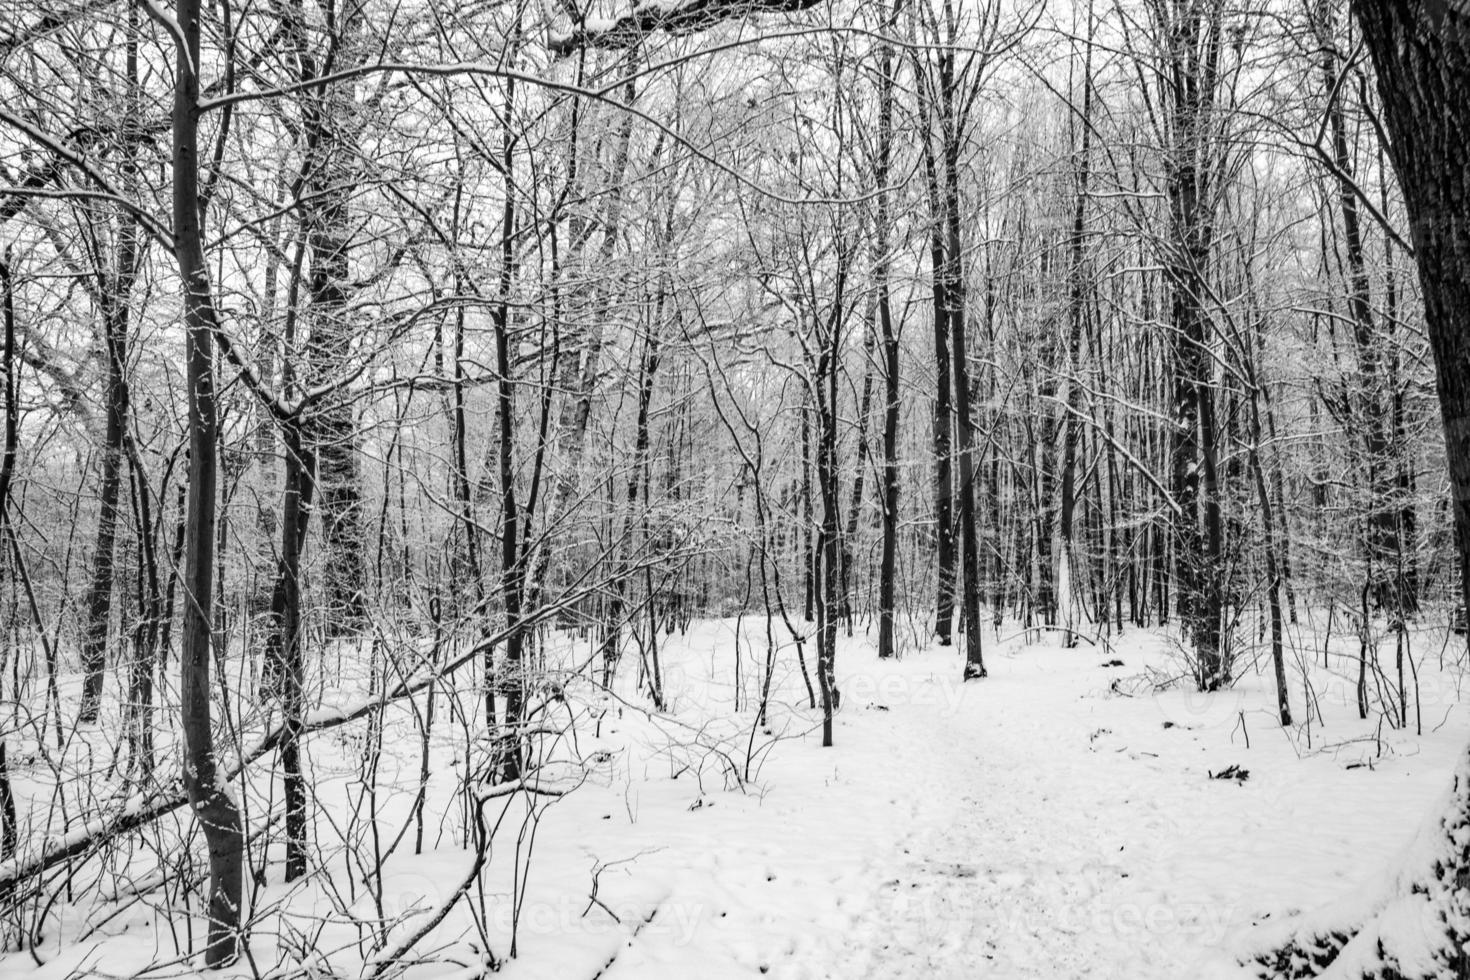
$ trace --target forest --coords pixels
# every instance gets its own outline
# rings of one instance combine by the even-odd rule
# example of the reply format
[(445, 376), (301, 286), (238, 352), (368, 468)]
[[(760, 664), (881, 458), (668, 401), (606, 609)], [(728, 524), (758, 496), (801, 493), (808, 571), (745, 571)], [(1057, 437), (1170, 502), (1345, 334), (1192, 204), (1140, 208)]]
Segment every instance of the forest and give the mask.
[(1461, 0), (328, 0), (0, 0), (0, 637), (0, 977), (366, 978), (951, 977), (1470, 978), (1470, 5)]

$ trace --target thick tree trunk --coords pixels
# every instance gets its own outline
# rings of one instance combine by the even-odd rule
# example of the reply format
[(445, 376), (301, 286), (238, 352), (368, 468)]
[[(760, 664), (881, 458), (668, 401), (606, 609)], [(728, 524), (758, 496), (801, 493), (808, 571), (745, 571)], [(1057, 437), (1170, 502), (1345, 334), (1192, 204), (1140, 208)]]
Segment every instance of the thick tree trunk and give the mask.
[(1215, 191), (1212, 180), (1212, 118), (1222, 42), (1222, 8), (1218, 0), (1202, 6), (1191, 0), (1174, 0), (1158, 28), (1164, 35), (1169, 107), (1168, 147), (1164, 148), (1172, 239), (1166, 247), (1165, 273), (1172, 289), (1171, 326), (1172, 381), (1175, 425), (1171, 452), (1173, 492), (1179, 508), (1174, 530), (1177, 597), (1180, 615), (1195, 648), (1197, 683), (1201, 690), (1215, 690), (1228, 682), (1228, 659), (1221, 650), (1223, 526), (1217, 472), (1217, 431), (1208, 315), (1205, 307), (1214, 242)]
[[(347, 309), (353, 236), (350, 201), (354, 186), (354, 102), (351, 82), (336, 82), (308, 91), (303, 104), (305, 157), (298, 191), (309, 266), (304, 321), (308, 332), (306, 348), (308, 384), (326, 383), (347, 362), (354, 333)], [(303, 436), (317, 464), (316, 481), (322, 532), (326, 636), (339, 639), (356, 634), (366, 622), (367, 544), (358, 440), (351, 402), (339, 393), (329, 394), (303, 418)], [(305, 17), (298, 0), (294, 0), (290, 13), (301, 81), (308, 82), (324, 74), (350, 69), (360, 58), (361, 11), (356, 0), (340, 5), (326, 55), (319, 59), (307, 45)]]

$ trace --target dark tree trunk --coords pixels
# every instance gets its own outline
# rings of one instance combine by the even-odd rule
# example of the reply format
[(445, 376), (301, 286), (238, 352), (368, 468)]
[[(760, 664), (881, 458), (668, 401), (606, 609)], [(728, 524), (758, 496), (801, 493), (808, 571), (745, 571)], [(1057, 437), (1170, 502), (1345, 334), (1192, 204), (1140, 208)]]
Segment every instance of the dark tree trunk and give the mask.
[(817, 482), (823, 510), (820, 531), (820, 579), (816, 605), (818, 637), (818, 680), (823, 712), (823, 747), (833, 745), (833, 719), (839, 696), (835, 680), (835, 651), (840, 598), (840, 526), (838, 503), (840, 494), (836, 447), (837, 415), (837, 381), (840, 353), (842, 286), (845, 270), (838, 275), (839, 282), (816, 374), (819, 427), (817, 445)]
[(809, 391), (804, 391), (800, 414), (801, 436), (801, 495), (802, 519), (801, 523), (803, 578), (803, 619), (808, 622), (814, 621), (817, 558), (815, 545), (816, 529), (812, 479), (814, 461), (810, 403), (811, 395)]
[(176, 23), (163, 25), (165, 30), (176, 29), (175, 89), (172, 116), (172, 205), (174, 252), (184, 295), (189, 446), (187, 517), (183, 581), (186, 598), (180, 656), (180, 707), (184, 754), (183, 775), (184, 788), (208, 847), (210, 872), (209, 923), (204, 965), (210, 968), (224, 967), (237, 959), (240, 942), (243, 838), (239, 811), (219, 765), (214, 740), (211, 703), (212, 625), (218, 428), (212, 339), (218, 323), (205, 259), (199, 202), (199, 77), (201, 24), (199, 0), (180, 0), (175, 6)]
[[(146, 784), (154, 772), (153, 709), (154, 674), (163, 622), (163, 599), (159, 576), (158, 537), (147, 475), (134, 440), (127, 428), (126, 387), (124, 392), (122, 444), (130, 469), (130, 495), (135, 517), (138, 563), (138, 620), (135, 624), (124, 719), (130, 767), (135, 767), (140, 781)], [(109, 291), (110, 296), (121, 294), (123, 323), (117, 335), (124, 345), (115, 355), (119, 366), (126, 364), (128, 298), (147, 244), (134, 215), (120, 215), (125, 235), (117, 264), (118, 287)], [(125, 50), (126, 102), (121, 129), (128, 134), (134, 133), (140, 110), (139, 65), (140, 20), (142, 15), (136, 6), (129, 6)], [(123, 159), (123, 181), (129, 193), (135, 192), (139, 168), (130, 142)]]
[[(485, 652), (486, 698), (486, 721), (493, 732), (496, 728), (495, 696), (497, 688), (505, 695), (504, 732), (499, 761), (502, 777), (509, 782), (521, 776), (525, 680), (523, 668), (524, 636), (518, 627), (522, 618), (525, 571), (520, 542), (520, 516), (517, 506), (515, 480), (515, 399), (510, 314), (511, 289), (515, 274), (516, 188), (510, 176), (514, 173), (513, 142), (507, 129), (502, 144), (502, 171), (506, 176), (501, 220), (500, 261), (497, 303), (492, 312), (496, 370), (496, 410), (498, 479), (502, 496), (502, 531), (501, 595), (506, 625), (504, 670), (495, 672), (493, 646)], [(516, 91), (513, 79), (506, 84), (507, 112), (514, 104)]]
[[(13, 533), (8, 512), (10, 491), (18, 445), (18, 411), (15, 368), (17, 357), (13, 284), (7, 248), (0, 256), (0, 314), (3, 318), (4, 343), (3, 358), (4, 419), (3, 453), (0, 457), (0, 535), (7, 538)], [(14, 854), (18, 845), (18, 825), (15, 801), (5, 753), (7, 742), (0, 738), (0, 861)], [(4, 672), (0, 671), (0, 683)]]
[(1074, 558), (1074, 526), (1077, 501), (1076, 473), (1080, 429), (1081, 423), (1080, 339), (1088, 307), (1088, 286), (1085, 279), (1086, 233), (1086, 210), (1090, 172), (1092, 87), (1091, 78), (1092, 50), (1092, 19), (1090, 5), (1088, 11), (1087, 47), (1083, 68), (1083, 95), (1080, 125), (1081, 135), (1075, 163), (1076, 193), (1069, 251), (1068, 343), (1065, 362), (1068, 371), (1066, 408), (1062, 419), (1063, 435), (1057, 588), (1066, 646), (1076, 646), (1078, 584), (1073, 580), (1077, 570)]
[(285, 456), (285, 485), (280, 525), (282, 537), (269, 616), (271, 621), (265, 644), (264, 695), (279, 702), (284, 713), (284, 733), (280, 747), (286, 814), (286, 858), (284, 876), (289, 883), (306, 872), (306, 789), (301, 765), (300, 742), (304, 704), (304, 664), (302, 641), (301, 565), (315, 490), (315, 463), (308, 441), (303, 437), (301, 420), (293, 417), (282, 425)]
[[(952, 371), (950, 345), (950, 273), (946, 257), (946, 228), (939, 168), (930, 139), (925, 138), (923, 146), (926, 184), (931, 219), (930, 244), (931, 287), (935, 365), (935, 400), (933, 408), (932, 440), (935, 463), (935, 523), (937, 566), (937, 585), (934, 630), (941, 646), (951, 645), (956, 581), (953, 502), (954, 486), (951, 455), (953, 414), (951, 391)], [(918, 85), (922, 116), (927, 122), (932, 114), (925, 84)], [(919, 70), (928, 70), (921, 62)]]
[(955, 383), (955, 424), (959, 439), (959, 519), (962, 548), (962, 612), (964, 619), (966, 662), (964, 673), (965, 680), (986, 677), (979, 606), (980, 585), (975, 497), (977, 492), (975, 477), (976, 466), (967, 347), (965, 304), (965, 269), (961, 228), (959, 178), (959, 137), (951, 106), (945, 106), (951, 121), (945, 147), (947, 254), (948, 279), (947, 290), (949, 331), (951, 337)]
[[(924, 140), (925, 166), (932, 215), (931, 260), (934, 267), (935, 341), (939, 394), (935, 411), (935, 448), (937, 461), (940, 544), (940, 592), (936, 615), (941, 644), (949, 643), (955, 586), (953, 538), (957, 522), (961, 541), (961, 608), (966, 639), (965, 679), (985, 677), (979, 610), (980, 585), (975, 496), (977, 491), (972, 399), (967, 351), (966, 273), (961, 222), (960, 153), (967, 122), (984, 68), (972, 61), (962, 67), (956, 62), (957, 22), (953, 2), (943, 3), (944, 42), (936, 46), (934, 70), (919, 86), (921, 92), (928, 88), (919, 111), (936, 132), (941, 146), (937, 161), (930, 138)], [(953, 375), (953, 430), (958, 440), (958, 486), (952, 486), (949, 468), (951, 409), (947, 381)], [(951, 493), (958, 499), (958, 515), (950, 512)]]
[(853, 548), (857, 539), (864, 487), (870, 454), (869, 427), (873, 389), (873, 330), (869, 321), (865, 326), (863, 350), (864, 368), (858, 415), (858, 436), (855, 454), (855, 474), (849, 497), (849, 508), (840, 543), (841, 565), (840, 574), (841, 612), (848, 636), (852, 636), (854, 621), (853, 584)]
[[(122, 443), (125, 432), (128, 397), (127, 381), (124, 374), (128, 303), (126, 296), (107, 297), (104, 324), (107, 372), (104, 390), (105, 412), (105, 432), (101, 455), (101, 471), (98, 491), (100, 508), (94, 548), (92, 574), (85, 601), (86, 621), (82, 643), (82, 662), (84, 679), (79, 721), (88, 723), (97, 721), (105, 678), (114, 585), (114, 560), (122, 466)], [(123, 276), (116, 279), (118, 289), (122, 289)]]
[(896, 656), (895, 625), (899, 492), (898, 443), (900, 385), (899, 340), (894, 325), (889, 281), (891, 229), (890, 200), (886, 189), (890, 175), (893, 129), (894, 77), (892, 48), (885, 41), (879, 48), (879, 128), (874, 180), (878, 195), (875, 225), (875, 254), (874, 275), (877, 291), (877, 309), (884, 369), (883, 463), (881, 489), (882, 513), (882, 546), (879, 592), (879, 658)]
[[(354, 108), (351, 82), (326, 83), (308, 91), (303, 104), (305, 155), (298, 191), (309, 267), (304, 315), (309, 385), (325, 383), (347, 363), (354, 332), (347, 309), (353, 236), (350, 209), (354, 177)], [(356, 634), (366, 622), (367, 544), (357, 432), (350, 399), (332, 392), (303, 419), (303, 437), (317, 464), (316, 482), (321, 518), (325, 626), (330, 639)], [(325, 52), (319, 59), (307, 46), (305, 19), (298, 0), (294, 0), (290, 13), (301, 81), (305, 82), (352, 67), (360, 57), (358, 38), (361, 14), (356, 0), (339, 5)]]
[[(87, 616), (82, 641), (83, 689), (78, 720), (85, 723), (97, 721), (104, 684), (114, 586), (114, 561), (124, 444), (129, 408), (129, 391), (126, 373), (131, 294), (140, 259), (141, 239), (137, 218), (120, 208), (116, 225), (116, 243), (112, 269), (99, 273), (106, 374), (104, 393), (105, 427), (99, 486), (99, 516), (94, 546), (92, 575), (85, 602)], [(136, 78), (136, 26), (129, 30), (127, 61), (130, 85), (124, 127), (133, 113)], [(119, 139), (123, 148), (125, 180), (131, 185), (136, 173), (136, 136), (124, 132)]]
[(1215, 191), (1211, 171), (1213, 155), (1211, 121), (1219, 75), (1223, 13), (1218, 0), (1202, 6), (1193, 0), (1175, 0), (1159, 28), (1163, 34), (1169, 125), (1165, 164), (1172, 239), (1166, 247), (1165, 273), (1172, 289), (1171, 326), (1172, 393), (1175, 423), (1171, 452), (1173, 492), (1180, 511), (1175, 517), (1174, 534), (1178, 608), (1195, 650), (1197, 683), (1201, 690), (1216, 690), (1228, 681), (1228, 664), (1221, 648), (1223, 526), (1216, 468), (1217, 438), (1208, 315), (1205, 308), (1214, 240)]

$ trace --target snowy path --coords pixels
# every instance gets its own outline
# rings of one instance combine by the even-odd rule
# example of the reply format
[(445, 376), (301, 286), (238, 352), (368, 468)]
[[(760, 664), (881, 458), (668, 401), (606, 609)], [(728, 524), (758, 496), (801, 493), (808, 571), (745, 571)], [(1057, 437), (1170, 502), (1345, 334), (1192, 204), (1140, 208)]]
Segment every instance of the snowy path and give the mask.
[[(516, 980), (716, 980), (767, 976), (789, 980), (1067, 980), (1074, 977), (1189, 980), (1217, 972), (1252, 924), (1372, 891), (1441, 793), (1470, 733), (1458, 671), (1422, 672), (1424, 736), (1357, 720), (1352, 685), (1313, 670), (1324, 719), (1286, 734), (1274, 723), (1269, 682), (1248, 671), (1234, 690), (1205, 698), (1179, 690), (1156, 693), (1146, 671), (1171, 665), (1166, 642), (1152, 632), (1129, 632), (1109, 650), (987, 641), (988, 678), (964, 685), (957, 651), (934, 649), (882, 663), (862, 637), (840, 643), (837, 672), (844, 697), (833, 748), (822, 750), (789, 649), (781, 652), (773, 738), (759, 733), (754, 744), (771, 750), (743, 791), (722, 778), (721, 754), (743, 759), (752, 714), (733, 711), (733, 622), (706, 623), (663, 644), (672, 712), (650, 716), (630, 689), (621, 703), (588, 686), (570, 697), (602, 713), (577, 729), (575, 752), (592, 769), (587, 783), (543, 811), (517, 930), (518, 954), (497, 975)], [(523, 811), (505, 823), (484, 882), (483, 923), (461, 901), (421, 946), (406, 980), (478, 976), (483, 926), (497, 960), (509, 953), (515, 850), (525, 848)], [(433, 776), (435, 809), (425, 855), (399, 854), (384, 870), (384, 915), (413, 924), (450, 896), (469, 859), (454, 837), (456, 762), (446, 757)], [(166, 959), (168, 921), (139, 903), (83, 944), (52, 935), (39, 971), (26, 953), (0, 957), (0, 974), (63, 980), (100, 969), (121, 976)], [(311, 745), (321, 805), (341, 808), (353, 785), (355, 750), (324, 736)], [(415, 740), (394, 737), (382, 761), (386, 784), (398, 785), (380, 826), (402, 826), (419, 766)], [(751, 691), (765, 626), (746, 619), (741, 677)], [(285, 926), (269, 920), (251, 934), (260, 961), (275, 963)], [(301, 923), (333, 904), (309, 891), (286, 902)], [(1232, 764), (1251, 771), (1245, 783), (1208, 777)], [(287, 901), (288, 889), (276, 885), (260, 902)], [(377, 915), (359, 894), (353, 914)], [(244, 963), (220, 977), (250, 977)]]
[[(1190, 977), (1222, 959), (1220, 948), (1263, 915), (1319, 905), (1378, 875), (1436, 796), (1466, 729), (1459, 709), (1438, 736), (1402, 739), (1401, 754), (1372, 768), (1346, 768), (1374, 748), (1366, 743), (1304, 758), (1272, 723), (1263, 683), (1205, 700), (1181, 693), (1123, 698), (1107, 690), (1135, 667), (1103, 669), (1101, 650), (1010, 646), (990, 654), (990, 678), (962, 686), (954, 651), (931, 651), (889, 666), (864, 651), (849, 651), (840, 674), (847, 699), (833, 750), (786, 742), (764, 774), (764, 798), (716, 793), (691, 812), (688, 786), (655, 804), (663, 816), (641, 820), (586, 848), (605, 860), (637, 854), (623, 885), (658, 913), (632, 941), (612, 945), (607, 980), (659, 977), (934, 978)], [(1350, 711), (1326, 708), (1330, 742), (1360, 735)], [(533, 940), (510, 975), (549, 978)], [(1252, 770), (1245, 784), (1207, 778), (1232, 762)], [(1152, 638), (1141, 634), (1121, 654), (1133, 662)], [(602, 895), (616, 895), (616, 877), (603, 875)], [(680, 784), (645, 785), (651, 794)]]

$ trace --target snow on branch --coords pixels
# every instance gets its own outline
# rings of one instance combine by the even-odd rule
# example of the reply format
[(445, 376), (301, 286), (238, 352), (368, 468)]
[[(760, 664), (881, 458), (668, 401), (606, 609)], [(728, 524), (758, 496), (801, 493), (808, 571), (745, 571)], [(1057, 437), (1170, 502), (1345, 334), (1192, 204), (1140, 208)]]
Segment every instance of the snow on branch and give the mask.
[(726, 21), (764, 13), (791, 14), (820, 5), (825, 0), (667, 0), (645, 0), (623, 16), (610, 20), (585, 19), (580, 27), (563, 36), (553, 36), (548, 46), (556, 56), (565, 56), (587, 47), (614, 49), (628, 47), (650, 34), (660, 31), (675, 36), (691, 34), (706, 30)]

